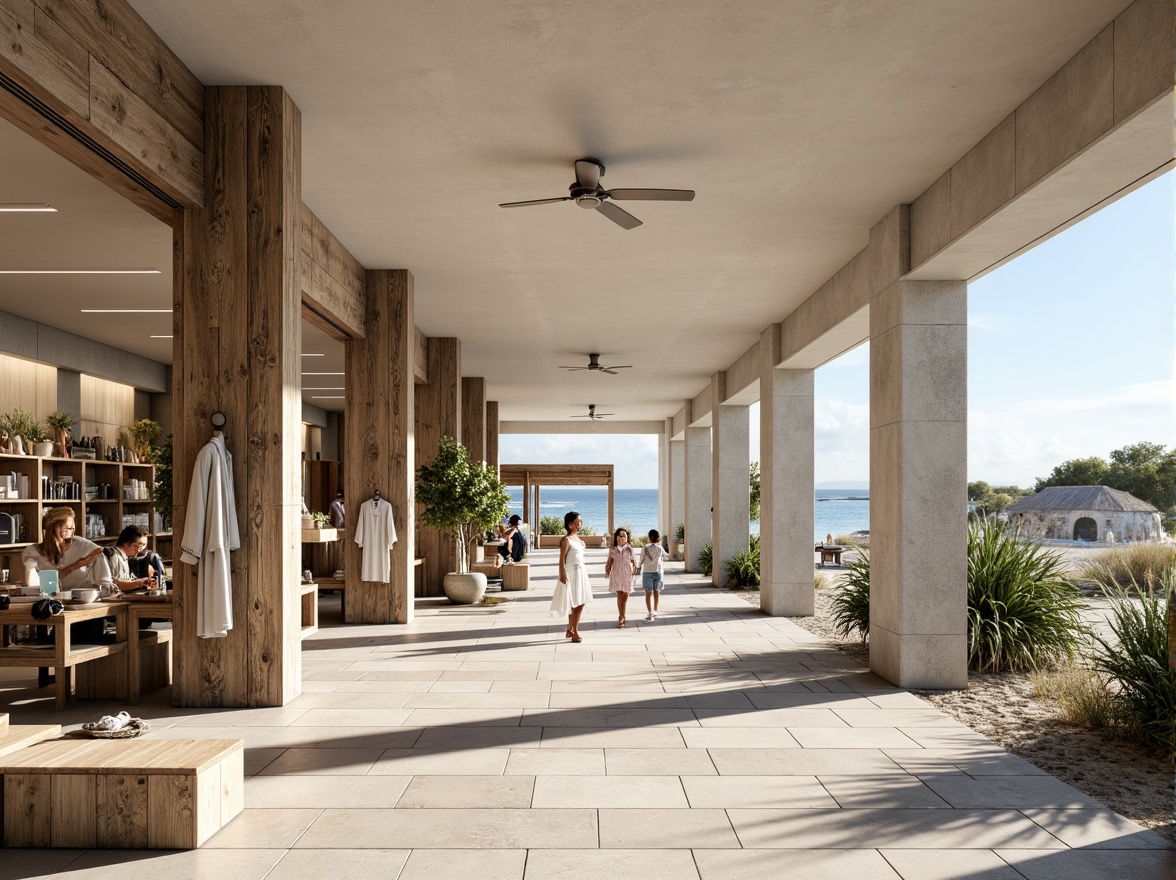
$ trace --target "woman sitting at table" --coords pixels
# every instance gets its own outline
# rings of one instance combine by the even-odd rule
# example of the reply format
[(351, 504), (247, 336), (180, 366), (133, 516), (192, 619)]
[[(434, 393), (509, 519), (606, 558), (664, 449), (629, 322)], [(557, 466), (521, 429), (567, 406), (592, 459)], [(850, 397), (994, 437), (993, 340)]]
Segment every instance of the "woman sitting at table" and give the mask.
[(88, 587), (97, 587), (111, 581), (111, 573), (101, 546), (87, 539), (75, 536), (75, 515), (73, 510), (67, 507), (57, 507), (45, 513), (42, 523), (42, 541), (38, 544), (30, 544), (22, 551), (22, 561), (26, 573), (31, 570), (42, 571), (57, 570), (60, 590)]

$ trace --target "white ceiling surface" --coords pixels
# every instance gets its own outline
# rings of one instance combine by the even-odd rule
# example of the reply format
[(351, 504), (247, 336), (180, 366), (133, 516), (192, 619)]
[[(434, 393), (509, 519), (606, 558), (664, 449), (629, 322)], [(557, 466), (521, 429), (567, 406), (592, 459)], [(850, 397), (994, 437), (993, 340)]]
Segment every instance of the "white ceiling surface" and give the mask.
[[(746, 2), (423, 2), (283, 0), (131, 0), (133, 6), (206, 84), (276, 83), (285, 86), (303, 112), (303, 200), (368, 268), (409, 268), (416, 278), (416, 323), (427, 335), (461, 337), (464, 375), (483, 376), (504, 420), (562, 419), (593, 403), (627, 421), (668, 417), (755, 342), (762, 327), (780, 320), (866, 244), (869, 228), (892, 206), (915, 198), (1128, 5), (1127, 0), (991, 0), (969, 3), (750, 0)], [(626, 203), (647, 225), (630, 232), (569, 203), (502, 211), (498, 202), (566, 195), (575, 158), (591, 155), (606, 162), (605, 186), (695, 188), (694, 203)], [(557, 366), (585, 361), (592, 350), (606, 362), (634, 364), (617, 376), (562, 372)]]

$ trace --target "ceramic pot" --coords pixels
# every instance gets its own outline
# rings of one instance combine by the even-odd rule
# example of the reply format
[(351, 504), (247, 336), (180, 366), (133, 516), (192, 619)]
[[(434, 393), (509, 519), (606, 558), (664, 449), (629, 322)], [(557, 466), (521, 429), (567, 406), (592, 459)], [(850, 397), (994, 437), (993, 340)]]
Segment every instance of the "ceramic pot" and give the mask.
[(39, 441), (33, 445), (33, 455), (40, 457), (51, 457), (54, 453), (54, 444), (49, 441)]
[(474, 604), (479, 602), (485, 593), (487, 585), (487, 577), (480, 573), (464, 573), (450, 572), (443, 577), (443, 589), (447, 598), (454, 604)]

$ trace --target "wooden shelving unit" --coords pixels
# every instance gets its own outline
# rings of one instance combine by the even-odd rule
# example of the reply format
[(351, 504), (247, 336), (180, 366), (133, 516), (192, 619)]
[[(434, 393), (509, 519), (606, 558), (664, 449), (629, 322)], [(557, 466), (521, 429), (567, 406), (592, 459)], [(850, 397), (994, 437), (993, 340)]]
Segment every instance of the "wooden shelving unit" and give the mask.
[[(17, 474), (18, 491), (22, 483), (27, 486), (27, 496), (16, 498), (0, 498), (0, 512), (21, 515), (24, 539), (0, 545), (0, 557), (9, 556), (7, 567), (15, 572), (18, 567), (11, 562), (27, 544), (41, 542), (41, 520), (46, 510), (64, 505), (75, 511), (77, 534), (103, 544), (113, 543), (123, 526), (123, 515), (139, 514), (141, 521), (145, 516), (150, 545), (162, 556), (171, 557), (171, 532), (154, 532), (154, 507), (149, 499), (124, 497), (124, 487), (136, 479), (148, 487), (154, 486), (154, 465), (0, 454), (0, 475)], [(55, 484), (63, 484), (67, 480), (78, 486), (76, 498), (41, 498), (46, 487), (51, 494)], [(86, 499), (86, 487), (98, 486), (102, 495), (108, 483), (112, 497)], [(87, 525), (95, 517), (101, 518), (104, 537), (93, 536)]]

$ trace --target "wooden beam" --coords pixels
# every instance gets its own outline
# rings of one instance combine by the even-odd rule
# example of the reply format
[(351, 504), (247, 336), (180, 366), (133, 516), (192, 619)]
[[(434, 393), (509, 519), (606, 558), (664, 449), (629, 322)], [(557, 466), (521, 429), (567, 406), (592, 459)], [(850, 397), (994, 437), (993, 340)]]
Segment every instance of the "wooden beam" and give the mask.
[(366, 331), (366, 274), (362, 266), (306, 205), (300, 205), (300, 259), (303, 267), (301, 296), (309, 321), (336, 339), (362, 338)]
[[(428, 384), (415, 386), (417, 466), (431, 463), (439, 451), (441, 438), (446, 436), (461, 440), (462, 433), (461, 412), (461, 345), (459, 339), (452, 337), (434, 337), (428, 339)], [(442, 581), (445, 574), (456, 570), (457, 561), (456, 542), (435, 529), (422, 525), (419, 530), (421, 555), (428, 559), (428, 578), (424, 586), (424, 596), (442, 596)]]

